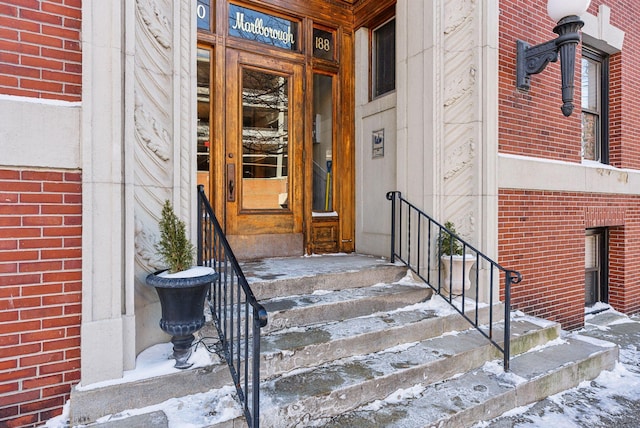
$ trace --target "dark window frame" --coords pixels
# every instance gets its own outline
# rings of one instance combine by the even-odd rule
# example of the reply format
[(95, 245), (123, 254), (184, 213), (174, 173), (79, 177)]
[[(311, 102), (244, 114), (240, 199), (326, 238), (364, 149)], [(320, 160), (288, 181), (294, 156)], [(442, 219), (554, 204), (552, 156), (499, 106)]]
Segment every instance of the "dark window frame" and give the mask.
[(583, 46), (582, 51), (582, 56), (592, 61), (597, 62), (600, 66), (600, 78), (598, 83), (600, 86), (600, 97), (598, 105), (599, 111), (589, 111), (582, 106), (582, 111), (597, 115), (599, 119), (598, 124), (598, 148), (600, 151), (600, 156), (599, 163), (608, 164), (610, 163), (609, 155), (609, 90), (610, 78), (609, 55), (588, 46)]
[[(598, 302), (608, 303), (609, 299), (609, 286), (608, 282), (609, 272), (608, 268), (609, 264), (609, 233), (608, 228), (602, 227), (598, 228), (594, 228), (586, 229), (585, 236), (598, 236), (598, 249), (597, 260), (598, 266), (595, 268), (585, 269), (585, 282), (586, 280), (586, 275), (592, 271), (597, 272), (598, 290), (598, 295), (594, 304)], [(585, 304), (587, 299), (585, 295)]]
[[(371, 30), (371, 78), (371, 99), (375, 99), (388, 94), (396, 90), (396, 20), (394, 15)], [(392, 35), (391, 40), (381, 40), (382, 31), (389, 31), (390, 34), (383, 34), (386, 36)], [(391, 50), (385, 52), (382, 50)]]

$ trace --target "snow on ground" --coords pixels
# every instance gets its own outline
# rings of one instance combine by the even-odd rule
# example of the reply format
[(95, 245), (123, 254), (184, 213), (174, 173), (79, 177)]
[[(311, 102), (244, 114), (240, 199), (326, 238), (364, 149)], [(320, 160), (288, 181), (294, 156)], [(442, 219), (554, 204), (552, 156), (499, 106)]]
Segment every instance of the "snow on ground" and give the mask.
[[(537, 403), (510, 411), (493, 420), (476, 424), (474, 428), (608, 428), (640, 428), (640, 353), (637, 348), (640, 343), (640, 316), (628, 317), (615, 311), (606, 305), (602, 305), (596, 310), (604, 312), (586, 315), (585, 327), (579, 333), (586, 335), (594, 334), (620, 344), (620, 361), (613, 370), (602, 372), (595, 380), (583, 382), (574, 388), (552, 396)], [(615, 326), (627, 324), (626, 328), (615, 331)]]
[[(242, 414), (242, 410), (234, 399), (236, 389), (230, 386), (217, 390), (211, 390), (207, 392), (183, 397), (173, 398), (162, 403), (142, 408), (125, 410), (121, 414), (105, 416), (97, 421), (102, 422), (162, 410), (167, 416), (170, 427), (191, 428), (196, 428), (236, 418)], [(131, 382), (178, 372), (181, 370), (174, 368), (175, 360), (171, 358), (172, 352), (172, 343), (164, 343), (150, 347), (139, 354), (136, 360), (136, 368), (125, 372), (122, 378), (78, 387), (79, 390), (88, 390), (100, 387)], [(188, 361), (193, 363), (192, 369), (209, 366), (213, 360), (220, 359), (216, 354), (210, 354), (204, 346), (194, 345), (195, 349)], [(45, 428), (68, 428), (68, 423), (70, 416), (68, 401), (64, 406), (62, 415), (51, 419), (46, 423)]]

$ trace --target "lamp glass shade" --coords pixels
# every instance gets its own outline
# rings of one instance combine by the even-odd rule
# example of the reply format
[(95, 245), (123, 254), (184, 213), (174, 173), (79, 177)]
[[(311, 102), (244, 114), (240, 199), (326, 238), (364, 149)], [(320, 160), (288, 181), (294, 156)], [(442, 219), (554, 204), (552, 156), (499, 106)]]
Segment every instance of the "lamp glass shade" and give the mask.
[(556, 22), (560, 21), (562, 18), (573, 15), (580, 16), (586, 12), (590, 4), (590, 0), (548, 0), (547, 7), (548, 15)]

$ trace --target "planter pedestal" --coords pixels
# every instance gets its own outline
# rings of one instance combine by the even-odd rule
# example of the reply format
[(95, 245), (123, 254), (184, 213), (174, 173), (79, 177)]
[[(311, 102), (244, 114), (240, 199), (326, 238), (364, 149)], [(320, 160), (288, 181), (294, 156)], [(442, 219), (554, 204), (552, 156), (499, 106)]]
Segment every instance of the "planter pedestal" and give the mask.
[[(444, 286), (444, 294), (450, 294), (453, 296), (457, 296), (462, 295), (463, 291), (469, 290), (471, 284), (469, 272), (476, 260), (474, 256), (470, 255), (463, 256), (457, 255), (450, 256), (444, 254), (441, 258), (441, 262), (443, 266)], [(463, 273), (464, 275), (464, 284), (463, 281)]]
[(204, 309), (204, 302), (212, 282), (216, 280), (218, 276), (211, 268), (211, 273), (194, 277), (176, 278), (157, 275), (163, 271), (150, 274), (146, 277), (146, 283), (155, 288), (160, 300), (162, 311), (162, 317), (159, 323), (161, 330), (172, 336), (173, 356), (176, 361), (174, 367), (184, 369), (192, 366), (188, 361), (191, 354), (191, 346), (194, 339), (194, 333), (201, 329), (205, 324)]

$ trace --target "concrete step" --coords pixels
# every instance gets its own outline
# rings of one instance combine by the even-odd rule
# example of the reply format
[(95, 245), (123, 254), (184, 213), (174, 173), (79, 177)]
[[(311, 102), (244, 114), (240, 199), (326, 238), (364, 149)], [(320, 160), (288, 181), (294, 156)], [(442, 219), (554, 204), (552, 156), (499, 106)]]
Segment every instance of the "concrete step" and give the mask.
[[(419, 427), (432, 425), (462, 427), (497, 414), (573, 386), (580, 380), (595, 377), (603, 369), (612, 368), (618, 351), (592, 339), (588, 341), (574, 335), (560, 338), (559, 324), (516, 314), (511, 314), (511, 373), (501, 371), (501, 355), (485, 336), (476, 330), (440, 296), (431, 297), (431, 291), (413, 280), (407, 269), (373, 257), (350, 255), (280, 259), (244, 264), (245, 273), (257, 297), (269, 312), (269, 325), (261, 334), (261, 427), (317, 426)], [(223, 400), (229, 402), (235, 393), (227, 365), (214, 356), (211, 362), (204, 367), (118, 385), (105, 385), (95, 390), (76, 389), (71, 395), (72, 425), (89, 424), (102, 416), (100, 428), (118, 428), (122, 426), (171, 427), (173, 414), (161, 404), (175, 396), (182, 403), (191, 402), (198, 393), (217, 395), (226, 390), (226, 396), (208, 400), (200, 406), (212, 415)], [(197, 427), (235, 428), (247, 425), (239, 410), (234, 417), (212, 419), (209, 414)], [(493, 307), (492, 330), (482, 330), (497, 342), (502, 343), (504, 306), (498, 304)], [(474, 305), (466, 301), (465, 316), (486, 325), (490, 322), (489, 307), (481, 307), (477, 314), (469, 309)], [(209, 324), (199, 336), (216, 336)], [(459, 308), (461, 300), (457, 297), (454, 302)]]
[[(314, 368), (297, 370), (263, 383), (262, 392), (261, 425), (266, 426), (304, 426), (321, 417), (329, 418), (337, 416), (370, 402), (383, 399), (400, 388), (417, 384), (435, 384), (458, 374), (481, 367), (487, 362), (498, 357), (498, 351), (484, 336), (474, 329), (448, 332), (436, 337), (413, 343), (407, 343), (378, 352), (345, 358)], [(530, 346), (536, 346), (558, 335), (559, 327), (554, 323), (537, 324), (524, 317), (520, 317), (512, 322), (512, 349), (524, 351)], [(496, 326), (494, 333), (496, 338), (502, 336), (502, 330)]]
[[(124, 378), (119, 381), (98, 383), (86, 386), (77, 386), (72, 389), (70, 401), (71, 425), (87, 425), (110, 415), (115, 419), (119, 419), (118, 415), (128, 410), (147, 407), (161, 403), (176, 397), (186, 396), (226, 387), (233, 384), (228, 365), (217, 354), (208, 352), (201, 344), (189, 361), (197, 361), (193, 368), (182, 370), (172, 368), (174, 360), (157, 361), (157, 357), (150, 357), (154, 365), (147, 367), (145, 362), (137, 361), (143, 367), (125, 374)], [(197, 338), (208, 336), (217, 341), (217, 336), (210, 324), (197, 333)], [(162, 426), (161, 418), (151, 415), (150, 420), (158, 421), (158, 426)], [(166, 344), (166, 353), (170, 355), (171, 345)]]
[[(269, 379), (292, 370), (317, 366), (337, 359), (373, 353), (405, 343), (412, 343), (439, 336), (445, 333), (469, 329), (470, 324), (441, 298), (436, 296), (426, 302), (410, 305), (388, 312), (380, 312), (369, 315), (305, 327), (297, 327), (279, 331), (263, 336), (261, 343), (261, 379)], [(478, 313), (478, 318), (481, 323), (489, 323), (489, 307), (482, 307)], [(504, 311), (503, 304), (494, 305), (494, 316), (498, 322)], [(467, 310), (466, 314), (470, 319), (475, 319), (475, 310)]]
[(310, 326), (315, 324), (339, 321), (380, 312), (392, 311), (402, 307), (423, 302), (429, 299), (432, 294), (432, 290), (426, 286), (406, 285), (397, 283), (391, 284), (380, 283), (370, 286), (337, 290), (319, 290), (309, 294), (274, 298), (260, 301), (269, 314), (269, 322), (262, 330), (264, 335), (281, 329)]
[(408, 273), (405, 265), (391, 264), (388, 260), (376, 257), (354, 254), (342, 254), (340, 255), (310, 256), (295, 258), (272, 259), (250, 262), (245, 262), (240, 265), (257, 299), (261, 301), (278, 297), (311, 294), (317, 291), (336, 290), (365, 287), (381, 283), (391, 284), (399, 281)]
[(499, 360), (489, 362), (477, 369), (463, 371), (443, 381), (434, 383), (422, 382), (413, 384), (408, 382), (403, 389), (398, 389), (384, 399), (371, 402), (353, 411), (316, 421), (307, 425), (328, 428), (350, 426), (419, 428), (436, 426), (440, 428), (453, 427), (457, 428), (470, 427), (478, 422), (491, 419), (513, 409), (530, 404), (557, 393), (576, 386), (582, 381), (594, 379), (603, 370), (613, 369), (618, 357), (618, 348), (609, 342), (602, 342), (575, 334), (569, 334), (544, 346), (535, 348), (512, 359), (509, 373), (503, 371)]

